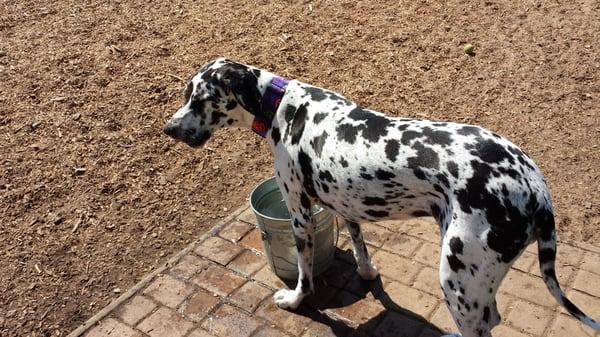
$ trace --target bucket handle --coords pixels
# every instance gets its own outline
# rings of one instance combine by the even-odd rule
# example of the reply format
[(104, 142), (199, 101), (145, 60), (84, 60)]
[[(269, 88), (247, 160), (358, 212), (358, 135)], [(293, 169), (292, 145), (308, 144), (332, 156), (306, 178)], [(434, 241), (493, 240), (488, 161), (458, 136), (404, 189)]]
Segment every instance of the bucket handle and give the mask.
[(334, 247), (338, 247), (338, 243), (340, 234), (339, 221), (337, 216), (334, 216), (334, 220), (336, 228), (336, 237)]

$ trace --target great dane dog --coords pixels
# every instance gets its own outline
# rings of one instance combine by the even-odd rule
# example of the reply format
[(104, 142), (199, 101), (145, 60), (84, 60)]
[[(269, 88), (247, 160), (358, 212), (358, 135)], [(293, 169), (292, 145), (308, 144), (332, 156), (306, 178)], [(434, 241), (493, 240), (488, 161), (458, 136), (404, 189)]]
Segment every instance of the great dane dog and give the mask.
[(537, 241), (541, 274), (552, 295), (571, 315), (599, 331), (600, 325), (577, 308), (565, 295), (558, 283), (555, 272), (556, 238), (554, 215), (548, 188), (538, 167), (525, 153), (507, 139), (479, 126), (392, 117), (361, 107), (337, 93), (294, 80), (289, 81), (270, 72), (222, 58), (204, 65), (190, 80), (185, 90), (185, 103), (164, 126), (164, 133), (193, 147), (202, 146), (217, 129), (224, 127), (250, 128), (267, 139), (273, 154), (277, 181), (291, 215), (293, 230), (297, 246), (299, 277), (296, 289), (281, 289), (273, 297), (279, 307), (295, 309), (304, 297), (313, 290), (312, 270), (315, 225), (311, 221), (311, 205), (318, 202), (345, 222), (350, 232), (360, 277), (373, 280), (378, 273), (369, 256), (360, 229), (360, 222), (430, 215), (436, 219), (441, 233), (440, 284), (449, 309), (463, 337), (487, 337), (500, 320), (495, 299), (496, 291), (511, 265), (531, 242)]

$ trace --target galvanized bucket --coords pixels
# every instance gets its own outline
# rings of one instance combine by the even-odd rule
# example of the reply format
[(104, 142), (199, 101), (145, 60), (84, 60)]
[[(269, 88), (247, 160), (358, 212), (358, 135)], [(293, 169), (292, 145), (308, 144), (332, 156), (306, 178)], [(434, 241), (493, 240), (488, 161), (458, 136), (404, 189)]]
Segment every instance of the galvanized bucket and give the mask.
[[(275, 176), (262, 182), (250, 193), (250, 204), (256, 216), (259, 226), (265, 251), (271, 270), (278, 276), (285, 279), (294, 279), (298, 278), (297, 259), (297, 249), (293, 235), (291, 222), (289, 213), (276, 182)], [(328, 269), (333, 260), (335, 251), (332, 214), (319, 206), (315, 205), (312, 210), (312, 220), (316, 225), (314, 243), (313, 274), (318, 275)]]

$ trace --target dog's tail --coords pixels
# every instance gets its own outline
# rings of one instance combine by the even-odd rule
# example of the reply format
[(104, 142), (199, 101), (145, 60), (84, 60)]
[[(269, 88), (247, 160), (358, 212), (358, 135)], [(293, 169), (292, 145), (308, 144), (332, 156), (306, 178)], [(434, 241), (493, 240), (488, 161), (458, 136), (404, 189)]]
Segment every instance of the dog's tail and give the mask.
[(567, 310), (570, 314), (585, 324), (595, 329), (600, 331), (600, 323), (593, 319), (583, 312), (568, 299), (561, 288), (558, 282), (555, 271), (556, 249), (556, 234), (554, 216), (552, 211), (548, 209), (541, 209), (536, 214), (534, 219), (538, 237), (538, 247), (540, 270), (546, 285), (550, 292), (561, 306)]

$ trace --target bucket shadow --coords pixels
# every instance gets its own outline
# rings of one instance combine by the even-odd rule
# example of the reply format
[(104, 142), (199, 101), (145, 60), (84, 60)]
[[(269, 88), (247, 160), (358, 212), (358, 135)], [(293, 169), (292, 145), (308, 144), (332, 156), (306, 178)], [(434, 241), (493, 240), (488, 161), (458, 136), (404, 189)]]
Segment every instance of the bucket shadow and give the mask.
[[(341, 337), (375, 336), (380, 337), (437, 337), (442, 336), (444, 332), (421, 316), (400, 306), (388, 295), (383, 286), (381, 276), (371, 281), (363, 281), (356, 271), (356, 266), (351, 252), (336, 249), (336, 257), (330, 269), (315, 279), (315, 293), (306, 297), (300, 307), (294, 312), (299, 315), (304, 316), (329, 328), (331, 332), (324, 332), (323, 335)], [(355, 307), (348, 310), (361, 310), (359, 301), (368, 300), (369, 294), (385, 308), (374, 316), (359, 324), (336, 314), (337, 309), (346, 308), (356, 303)], [(296, 282), (292, 281), (284, 281), (292, 289)], [(315, 336), (322, 336), (318, 332)]]

